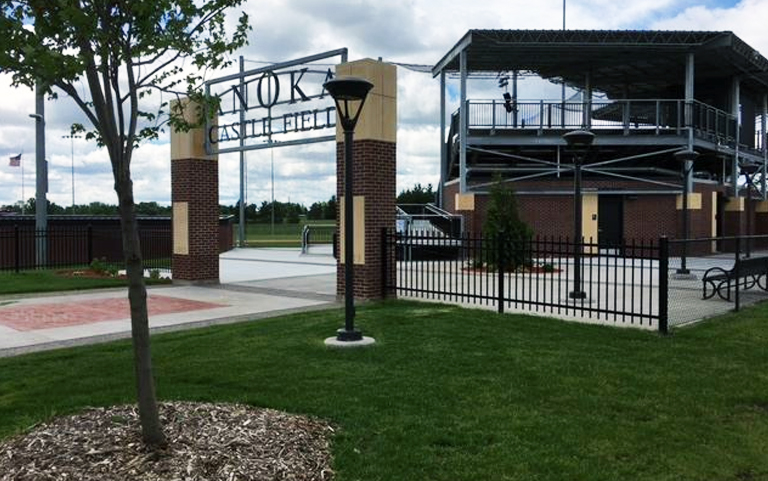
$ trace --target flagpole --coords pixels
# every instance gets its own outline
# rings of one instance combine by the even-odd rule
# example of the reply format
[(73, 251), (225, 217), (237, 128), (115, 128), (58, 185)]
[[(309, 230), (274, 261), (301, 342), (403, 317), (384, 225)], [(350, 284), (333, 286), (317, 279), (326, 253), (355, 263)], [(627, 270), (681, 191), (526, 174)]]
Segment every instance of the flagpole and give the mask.
[(25, 213), (25, 202), (26, 204), (25, 198), (24, 177), (23, 158), (20, 159), (21, 175), (22, 196), (21, 213), (23, 216)]

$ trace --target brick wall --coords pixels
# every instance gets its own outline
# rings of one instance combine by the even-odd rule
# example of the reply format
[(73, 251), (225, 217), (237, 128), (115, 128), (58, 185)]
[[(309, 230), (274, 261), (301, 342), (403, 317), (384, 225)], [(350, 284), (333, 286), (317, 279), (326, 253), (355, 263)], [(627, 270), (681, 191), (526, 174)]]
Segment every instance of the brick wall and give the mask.
[[(353, 142), (353, 196), (365, 196), (365, 263), (361, 265), (355, 264), (354, 268), (355, 284), (355, 297), (362, 299), (376, 299), (384, 296), (382, 281), (382, 256), (381, 233), (383, 228), (395, 229), (396, 167), (396, 143), (374, 140), (361, 140)], [(344, 145), (341, 141), (337, 146), (337, 200), (344, 196)], [(340, 261), (337, 265), (337, 295), (342, 296), (345, 288), (344, 275), (344, 265)], [(340, 224), (340, 209), (337, 209), (337, 229)], [(390, 272), (390, 282), (394, 282), (394, 272)], [(344, 253), (339, 250), (339, 259), (343, 261)]]
[[(573, 179), (512, 183), (515, 192), (528, 191), (516, 196), (521, 219), (528, 223), (537, 235), (545, 237), (571, 237), (573, 230)], [(624, 238), (629, 239), (656, 239), (663, 235), (673, 238), (682, 238), (682, 211), (676, 209), (676, 196), (671, 194), (640, 193), (623, 196)], [(700, 193), (702, 198), (702, 209), (690, 210), (690, 227), (691, 237), (712, 237), (712, 213), (715, 208), (712, 201), (712, 192), (723, 190), (719, 185), (695, 184), (695, 192)], [(458, 191), (458, 182), (444, 188), (444, 207), (449, 211), (464, 215), (466, 231), (478, 233), (482, 231), (488, 204), (488, 194), (475, 194), (475, 211), (455, 211), (454, 196)], [(597, 190), (630, 190), (634, 191), (657, 190), (657, 186), (644, 183), (625, 181), (584, 181), (584, 192), (593, 193)], [(727, 214), (723, 224), (724, 232), (736, 232), (738, 220)], [(538, 195), (529, 193), (536, 190), (550, 192), (562, 192), (562, 194), (546, 194)], [(672, 184), (676, 179), (668, 179)]]

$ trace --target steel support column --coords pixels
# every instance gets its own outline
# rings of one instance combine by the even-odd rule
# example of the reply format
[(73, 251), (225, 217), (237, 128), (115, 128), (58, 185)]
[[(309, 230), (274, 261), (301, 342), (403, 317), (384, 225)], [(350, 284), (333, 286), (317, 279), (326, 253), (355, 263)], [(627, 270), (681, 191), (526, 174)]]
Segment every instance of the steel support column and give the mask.
[(735, 135), (736, 141), (734, 159), (731, 168), (732, 194), (735, 198), (739, 196), (739, 189), (738, 185), (740, 156), (740, 135), (741, 131), (740, 110), (740, 80), (738, 77), (734, 77), (732, 82), (731, 113), (736, 119), (736, 130)]
[(767, 172), (766, 169), (768, 162), (768, 148), (766, 145), (766, 137), (768, 133), (766, 123), (768, 119), (768, 94), (764, 94), (762, 100), (761, 125), (761, 142), (763, 161), (761, 168), (762, 175), (761, 176), (761, 192), (762, 200), (768, 199), (768, 193), (766, 187), (766, 176)]
[[(689, 53), (686, 57), (685, 82), (685, 122), (688, 132), (688, 142), (687, 149), (692, 152), (694, 145), (693, 112), (695, 95), (694, 91), (695, 75), (695, 57), (693, 53)], [(693, 192), (693, 176), (692, 161), (689, 160), (684, 162), (684, 197), (683, 201), (687, 204), (687, 199), (688, 193)]]
[[(245, 230), (245, 152), (241, 150), (239, 154), (239, 189), (239, 211), (238, 234), (238, 246), (243, 247), (246, 245)], [(245, 108), (240, 108), (240, 112), (239, 119), (241, 132), (245, 132)], [(245, 82), (244, 77), (240, 77), (240, 91), (241, 95), (245, 96)], [(244, 56), (239, 56), (239, 65), (240, 73), (243, 74), (244, 70)], [(244, 136), (240, 136), (239, 144), (241, 149), (245, 146), (245, 141)]]
[(591, 106), (592, 96), (591, 73), (587, 71), (585, 78), (585, 85), (583, 102), (582, 123), (582, 128), (587, 129), (591, 128)]
[(688, 53), (686, 57), (685, 76), (685, 111), (684, 116), (685, 126), (688, 131), (688, 150), (693, 150), (693, 117), (694, 97), (695, 67), (695, 57), (693, 53)]
[(466, 50), (462, 50), (460, 54), (460, 150), (459, 154), (460, 168), (460, 193), (465, 193), (467, 189), (466, 180), (466, 162), (467, 150), (468, 128), (467, 82), (467, 57)]
[(447, 171), (449, 162), (447, 148), (446, 129), (446, 75), (444, 70), (440, 72), (440, 136), (440, 178), (438, 191), (439, 199), (438, 205), (442, 208), (445, 208), (443, 194), (443, 187), (448, 175)]

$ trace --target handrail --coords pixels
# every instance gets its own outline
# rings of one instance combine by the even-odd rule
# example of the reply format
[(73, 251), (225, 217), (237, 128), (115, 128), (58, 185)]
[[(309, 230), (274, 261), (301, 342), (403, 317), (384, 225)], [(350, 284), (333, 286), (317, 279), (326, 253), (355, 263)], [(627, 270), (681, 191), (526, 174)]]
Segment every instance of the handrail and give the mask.
[(737, 135), (737, 120), (735, 116), (715, 107), (696, 100), (687, 103), (684, 99), (632, 99), (576, 101), (550, 100), (516, 101), (510, 105), (501, 100), (469, 100), (469, 128), (499, 130), (507, 129), (524, 130), (539, 130), (589, 128), (595, 130), (618, 130), (629, 136), (629, 132), (642, 131), (656, 135), (669, 134), (681, 135), (684, 129), (693, 128), (697, 136), (722, 143), (735, 143)]
[[(410, 225), (412, 225), (414, 220), (428, 220), (432, 226), (444, 234), (450, 236), (457, 237), (462, 231), (463, 218), (461, 215), (453, 214), (443, 210), (431, 203), (425, 204), (398, 204), (396, 207), (399, 218), (406, 220), (405, 230), (408, 230)], [(408, 212), (409, 208), (415, 208), (416, 212)]]
[[(333, 243), (333, 236), (336, 228), (335, 224), (305, 224), (302, 230), (301, 243), (301, 253), (305, 254), (309, 253), (313, 238), (311, 231), (321, 229), (325, 231), (327, 242), (315, 242), (315, 244), (324, 243), (326, 244)], [(330, 233), (330, 236), (326, 235)]]

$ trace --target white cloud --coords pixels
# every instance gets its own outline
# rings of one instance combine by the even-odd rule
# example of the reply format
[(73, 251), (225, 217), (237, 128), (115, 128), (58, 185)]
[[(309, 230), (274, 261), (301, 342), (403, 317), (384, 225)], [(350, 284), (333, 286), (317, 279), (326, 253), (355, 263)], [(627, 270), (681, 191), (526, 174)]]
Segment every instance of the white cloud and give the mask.
[[(244, 3), (242, 9), (249, 13), (253, 27), (250, 45), (234, 55), (243, 55), (248, 61), (247, 68), (265, 65), (257, 62), (278, 62), (348, 46), (351, 59), (383, 57), (385, 61), (434, 65), (470, 28), (505, 29), (561, 29), (563, 0), (513, 1), (489, 0), (482, 1), (392, 0), (385, 2), (369, 0), (265, 0)], [(768, 38), (764, 34), (764, 19), (768, 17), (768, 0), (744, 0), (732, 5), (716, 0), (646, 0), (642, 2), (617, 2), (613, 0), (567, 0), (567, 28), (626, 29), (731, 30), (766, 56), (768, 52)], [(435, 184), (439, 176), (439, 83), (429, 75), (399, 68), (397, 190), (411, 187), (414, 183)], [(307, 205), (335, 194), (335, 145), (328, 143), (248, 152), (248, 202), (259, 203), (271, 198), (271, 165), (274, 158), (275, 192), (277, 200), (301, 202)], [(0, 156), (0, 206), (21, 199), (20, 169), (9, 167), (7, 157), (23, 151), (26, 197), (34, 196), (35, 122), (27, 116), (34, 111), (34, 93), (28, 88), (12, 89), (10, 75), (0, 73)], [(50, 200), (65, 206), (71, 202), (71, 144), (66, 138), (72, 121), (86, 122), (72, 102), (63, 97), (46, 103), (47, 153), (50, 163)], [(167, 134), (156, 143), (142, 146), (136, 153), (132, 168), (137, 201), (170, 202), (170, 153)], [(91, 142), (74, 140), (76, 195), (78, 204), (94, 201), (115, 202), (111, 169), (106, 153)], [(229, 205), (237, 201), (239, 189), (239, 158), (236, 153), (220, 156), (220, 201)], [(520, 81), (519, 99), (558, 98), (559, 87), (527, 78)], [(494, 82), (475, 85), (471, 94), (477, 98), (498, 98), (500, 93)], [(449, 99), (449, 113), (457, 107), (456, 99)]]

